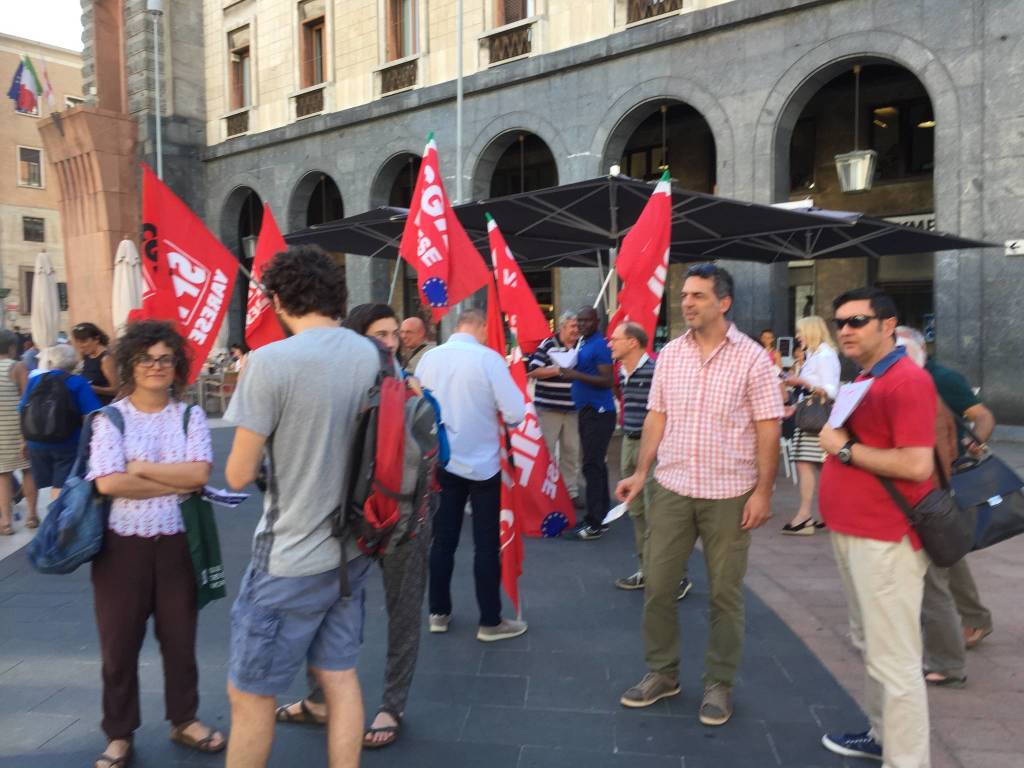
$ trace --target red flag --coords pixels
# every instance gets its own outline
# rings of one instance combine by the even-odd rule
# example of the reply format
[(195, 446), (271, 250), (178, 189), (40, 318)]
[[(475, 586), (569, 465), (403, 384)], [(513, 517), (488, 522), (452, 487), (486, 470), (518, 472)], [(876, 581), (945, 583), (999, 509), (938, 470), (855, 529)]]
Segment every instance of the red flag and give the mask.
[(608, 325), (609, 336), (620, 323), (627, 321), (638, 322), (648, 334), (648, 351), (652, 351), (654, 336), (667, 276), (671, 233), (671, 185), (669, 174), (665, 171), (640, 216), (623, 240), (616, 262), (616, 271), (624, 284), (618, 295), (619, 308)]
[(437, 322), (448, 312), (449, 308), (485, 285), (488, 279), (488, 270), (453, 211), (445, 192), (439, 166), (437, 147), (432, 133), (428, 138), (399, 249), (400, 256), (416, 270), (419, 289), (424, 305), (432, 308), (433, 321)]
[(507, 314), (509, 326), (524, 354), (533, 354), (540, 342), (552, 335), (550, 327), (513, 255), (507, 245), (495, 221), (489, 214), (485, 214), (487, 222), (491, 257), (498, 286), (500, 307), (508, 308)]
[(278, 321), (272, 304), (261, 289), (260, 285), (263, 268), (276, 254), (286, 250), (287, 246), (277, 226), (268, 204), (264, 203), (262, 222), (253, 260), (248, 290), (245, 333), (246, 344), (251, 350), (285, 338), (285, 334)]
[(168, 320), (176, 323), (179, 331), (186, 339), (193, 354), (189, 382), (195, 381), (212, 348), (226, 313), (237, 275), (238, 261), (208, 230), (201, 221), (147, 166), (143, 165), (143, 230), (146, 285), (140, 317)]

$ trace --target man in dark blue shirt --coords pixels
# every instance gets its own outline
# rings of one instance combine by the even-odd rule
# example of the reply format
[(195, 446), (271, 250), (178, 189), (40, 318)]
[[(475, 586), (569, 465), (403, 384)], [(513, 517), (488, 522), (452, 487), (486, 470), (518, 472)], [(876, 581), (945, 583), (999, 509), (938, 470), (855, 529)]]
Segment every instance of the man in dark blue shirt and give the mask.
[(586, 516), (575, 533), (581, 540), (600, 539), (605, 529), (603, 521), (611, 505), (606, 460), (607, 450), (615, 427), (616, 415), (612, 390), (614, 379), (611, 354), (598, 328), (598, 316), (596, 310), (588, 306), (577, 312), (577, 322), (580, 338), (576, 367), (572, 369), (561, 369), (561, 377), (570, 380), (573, 401), (578, 413), (579, 434), (582, 451), (582, 472), (586, 486)]

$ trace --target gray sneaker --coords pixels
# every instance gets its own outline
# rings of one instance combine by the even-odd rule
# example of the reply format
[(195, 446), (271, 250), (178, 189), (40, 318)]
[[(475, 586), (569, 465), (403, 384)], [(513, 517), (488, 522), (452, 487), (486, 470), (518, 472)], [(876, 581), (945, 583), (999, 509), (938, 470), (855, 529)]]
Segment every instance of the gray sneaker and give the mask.
[(616, 587), (625, 590), (639, 590), (643, 589), (645, 584), (643, 572), (639, 570), (628, 577), (617, 579), (614, 583)]
[(432, 633), (447, 633), (451, 620), (451, 614), (430, 614), (429, 619), (429, 631)]
[(699, 719), (702, 724), (712, 726), (724, 725), (731, 717), (733, 713), (731, 687), (721, 682), (713, 682), (705, 686), (702, 703), (699, 712)]
[(679, 584), (679, 589), (676, 598), (677, 602), (684, 599), (692, 588), (692, 583), (688, 577), (684, 577)]
[(648, 672), (639, 683), (626, 690), (620, 699), (620, 703), (624, 706), (632, 708), (640, 708), (650, 706), (662, 699), (680, 694), (680, 689), (677, 678), (657, 672)]
[(476, 637), (479, 641), (486, 642), (491, 642), (514, 638), (522, 635), (526, 633), (528, 626), (526, 622), (509, 619), (503, 619), (499, 625), (493, 626), (479, 626)]

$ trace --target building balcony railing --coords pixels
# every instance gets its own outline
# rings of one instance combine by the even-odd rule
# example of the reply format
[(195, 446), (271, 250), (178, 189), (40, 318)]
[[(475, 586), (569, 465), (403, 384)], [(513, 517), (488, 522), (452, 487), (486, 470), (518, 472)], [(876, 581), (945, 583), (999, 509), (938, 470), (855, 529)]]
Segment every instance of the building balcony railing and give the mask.
[(482, 39), (485, 43), (489, 58), (489, 65), (529, 55), (532, 51), (534, 19), (528, 19), (505, 27), (484, 35)]
[(688, 0), (628, 0), (627, 15), (627, 23), (632, 23), (644, 21), (665, 14), (683, 10)]
[(299, 93), (294, 96), (295, 106), (295, 115), (296, 119), (302, 118), (320, 113), (324, 111), (324, 86), (321, 84)]
[(226, 133), (228, 138), (242, 134), (247, 133), (249, 129), (249, 110), (247, 108), (233, 113), (225, 117), (226, 127)]
[(384, 95), (412, 88), (417, 84), (418, 72), (418, 58), (412, 58), (389, 63), (379, 70), (380, 78), (380, 94)]

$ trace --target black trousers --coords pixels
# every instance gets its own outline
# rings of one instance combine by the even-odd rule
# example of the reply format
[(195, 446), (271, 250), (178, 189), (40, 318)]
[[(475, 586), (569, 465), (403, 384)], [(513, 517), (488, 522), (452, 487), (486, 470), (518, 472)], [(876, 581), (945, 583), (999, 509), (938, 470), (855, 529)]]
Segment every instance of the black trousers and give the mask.
[(481, 626), (497, 626), (501, 621), (500, 574), (500, 529), (499, 525), (501, 474), (479, 481), (469, 480), (441, 469), (438, 473), (441, 488), (439, 506), (435, 518), (429, 565), (429, 593), (430, 613), (446, 615), (452, 612), (450, 586), (454, 565), (454, 556), (458, 545), (468, 498), (472, 508), (472, 526), (474, 545), (474, 577)]
[(579, 411), (578, 423), (582, 456), (582, 472), (586, 487), (585, 501), (586, 505), (585, 522), (591, 526), (600, 527), (610, 508), (611, 501), (606, 457), (609, 444), (615, 427), (616, 415), (614, 411), (601, 412), (587, 405)]

